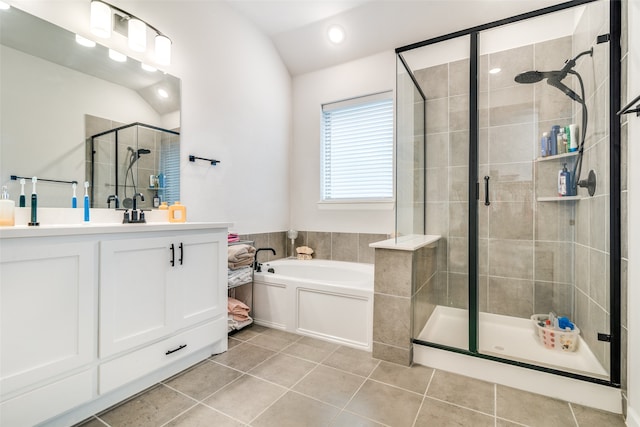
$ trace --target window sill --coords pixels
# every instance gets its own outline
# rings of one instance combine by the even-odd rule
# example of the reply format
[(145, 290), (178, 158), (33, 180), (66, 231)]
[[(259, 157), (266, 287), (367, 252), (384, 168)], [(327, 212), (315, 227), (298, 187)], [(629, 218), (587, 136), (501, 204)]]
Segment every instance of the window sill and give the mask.
[(346, 200), (342, 201), (321, 201), (317, 202), (318, 209), (323, 210), (393, 210), (395, 203), (393, 200)]

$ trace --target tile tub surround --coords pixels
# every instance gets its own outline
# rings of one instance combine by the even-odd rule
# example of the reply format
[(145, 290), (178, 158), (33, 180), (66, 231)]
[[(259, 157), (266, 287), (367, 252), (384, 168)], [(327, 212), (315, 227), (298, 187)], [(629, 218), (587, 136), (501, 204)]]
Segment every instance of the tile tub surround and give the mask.
[(413, 347), (412, 340), (414, 330), (422, 330), (435, 306), (429, 303), (438, 282), (436, 271), (436, 252), (439, 236), (418, 236), (417, 240), (397, 243), (392, 239), (371, 244), (375, 249), (373, 336), (373, 357), (407, 366), (411, 365), (413, 358)]
[(401, 426), (466, 425), (471, 426), (544, 425), (580, 427), (587, 426), (625, 426), (623, 418), (618, 415), (419, 365), (406, 367), (372, 358), (372, 354), (255, 325), (230, 337), (228, 352), (210, 358), (81, 423), (85, 427), (96, 427), (134, 425), (138, 427), (175, 426), (306, 426)]
[[(372, 243), (389, 238), (388, 234), (304, 231), (298, 231), (298, 236), (294, 244), (294, 248), (301, 246), (310, 246), (314, 251), (313, 258), (340, 261), (374, 263), (374, 250), (368, 246)], [(242, 240), (255, 240), (255, 248), (264, 247), (273, 247), (278, 254), (274, 256), (268, 251), (259, 253), (259, 262), (265, 262), (291, 256), (292, 252), (291, 243), (286, 231), (239, 235)]]

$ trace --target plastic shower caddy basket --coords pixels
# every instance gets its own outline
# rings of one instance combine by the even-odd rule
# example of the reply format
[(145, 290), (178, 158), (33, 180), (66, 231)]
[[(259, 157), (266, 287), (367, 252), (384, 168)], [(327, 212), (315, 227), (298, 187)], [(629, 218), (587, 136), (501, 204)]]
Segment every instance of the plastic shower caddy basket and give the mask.
[(568, 352), (573, 352), (577, 350), (580, 332), (579, 328), (575, 326), (573, 330), (564, 330), (550, 326), (540, 326), (540, 322), (545, 323), (549, 318), (549, 314), (534, 314), (531, 318), (537, 336), (540, 342), (545, 348)]

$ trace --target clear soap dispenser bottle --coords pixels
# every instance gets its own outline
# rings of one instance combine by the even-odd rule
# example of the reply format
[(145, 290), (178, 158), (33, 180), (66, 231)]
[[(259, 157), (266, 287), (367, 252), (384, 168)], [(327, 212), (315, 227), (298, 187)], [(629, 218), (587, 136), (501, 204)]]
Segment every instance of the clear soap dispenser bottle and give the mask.
[(0, 226), (15, 226), (15, 202), (9, 199), (9, 194), (6, 186), (2, 186), (2, 195), (0, 201)]

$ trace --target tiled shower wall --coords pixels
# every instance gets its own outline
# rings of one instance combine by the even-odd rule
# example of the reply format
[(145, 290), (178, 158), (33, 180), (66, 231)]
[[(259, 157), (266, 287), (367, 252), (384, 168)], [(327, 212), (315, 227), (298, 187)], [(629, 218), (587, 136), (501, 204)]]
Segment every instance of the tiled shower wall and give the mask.
[[(538, 155), (538, 135), (554, 124), (569, 124), (572, 118), (571, 101), (557, 90), (549, 90), (546, 85), (517, 85), (513, 79), (520, 71), (531, 69), (548, 69), (560, 66), (571, 54), (571, 37), (560, 39), (481, 56), (479, 60), (479, 126), (479, 182), (486, 175), (490, 177), (490, 206), (484, 206), (484, 188), (481, 184), (479, 211), (479, 275), (481, 311), (521, 317), (553, 310), (560, 314), (571, 315), (571, 291), (573, 276), (571, 204), (536, 203), (536, 182), (549, 193), (555, 194), (558, 164), (545, 165), (547, 169), (538, 171), (533, 162)], [(467, 309), (468, 290), (468, 103), (469, 60), (461, 60), (416, 71), (416, 78), (427, 96), (427, 234), (438, 234), (444, 237), (438, 248), (439, 291), (437, 303)], [(488, 70), (495, 67), (503, 69), (499, 74), (489, 74)]]

